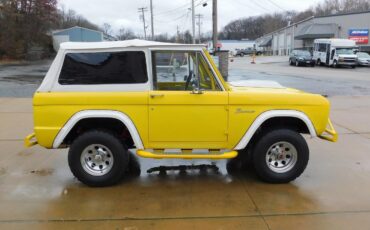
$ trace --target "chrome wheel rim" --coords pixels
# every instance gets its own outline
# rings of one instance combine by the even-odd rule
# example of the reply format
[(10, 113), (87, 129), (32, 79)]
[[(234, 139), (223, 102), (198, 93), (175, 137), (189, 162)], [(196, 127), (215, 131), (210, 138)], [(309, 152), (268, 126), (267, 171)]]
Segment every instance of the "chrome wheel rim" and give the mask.
[(269, 169), (277, 173), (284, 173), (290, 171), (296, 164), (298, 155), (296, 149), (291, 143), (287, 142), (277, 142), (270, 147), (266, 153), (266, 163)]
[(102, 176), (106, 174), (112, 169), (114, 161), (113, 155), (110, 150), (110, 149), (103, 145), (99, 144), (92, 144), (88, 146), (87, 146), (82, 152), (80, 160), (84, 171), (91, 175), (96, 176)]

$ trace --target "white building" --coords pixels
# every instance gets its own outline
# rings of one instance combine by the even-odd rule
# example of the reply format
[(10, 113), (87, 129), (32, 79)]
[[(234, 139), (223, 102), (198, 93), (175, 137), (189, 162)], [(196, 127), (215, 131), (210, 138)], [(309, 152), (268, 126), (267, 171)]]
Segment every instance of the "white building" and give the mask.
[(292, 49), (301, 49), (312, 50), (314, 39), (321, 38), (343, 38), (356, 40), (360, 50), (370, 52), (370, 47), (368, 39), (370, 26), (370, 11), (365, 12), (339, 14), (317, 17), (310, 17), (306, 19), (275, 31), (261, 37), (256, 40), (257, 44), (262, 47), (268, 53), (275, 55), (289, 55)]

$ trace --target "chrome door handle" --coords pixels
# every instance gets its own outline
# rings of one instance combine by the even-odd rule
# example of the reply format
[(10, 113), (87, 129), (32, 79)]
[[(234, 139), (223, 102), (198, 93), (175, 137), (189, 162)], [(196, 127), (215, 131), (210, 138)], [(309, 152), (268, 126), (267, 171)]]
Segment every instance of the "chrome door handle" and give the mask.
[(150, 97), (153, 98), (160, 97), (164, 97), (164, 94), (151, 94)]

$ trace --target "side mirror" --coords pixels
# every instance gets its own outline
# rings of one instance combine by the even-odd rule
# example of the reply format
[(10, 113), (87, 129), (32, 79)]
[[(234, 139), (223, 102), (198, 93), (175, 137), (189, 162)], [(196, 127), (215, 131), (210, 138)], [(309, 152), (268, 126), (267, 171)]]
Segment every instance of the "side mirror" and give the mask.
[(203, 94), (204, 92), (204, 90), (203, 89), (199, 89), (194, 82), (192, 86), (193, 87), (193, 91), (192, 89), (191, 94)]

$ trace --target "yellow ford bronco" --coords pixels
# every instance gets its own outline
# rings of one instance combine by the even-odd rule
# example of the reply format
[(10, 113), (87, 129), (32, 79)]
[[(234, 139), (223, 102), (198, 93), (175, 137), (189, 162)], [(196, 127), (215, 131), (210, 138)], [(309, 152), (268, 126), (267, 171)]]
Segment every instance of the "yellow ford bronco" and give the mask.
[(225, 82), (210, 56), (202, 45), (173, 44), (135, 40), (119, 42), (77, 43), (63, 43), (45, 78), (33, 97), (34, 123), (34, 133), (25, 138), (26, 147), (38, 144), (48, 149), (69, 148), (68, 163), (73, 174), (82, 182), (91, 186), (105, 186), (117, 183), (128, 169), (129, 159), (128, 149), (135, 149), (136, 154), (141, 157), (157, 159), (173, 158), (186, 159), (208, 159), (213, 160), (234, 158), (241, 161), (250, 156), (257, 174), (262, 180), (273, 183), (285, 183), (295, 179), (304, 171), (309, 159), (309, 150), (306, 142), (301, 133), (335, 142), (338, 136), (329, 119), (329, 101), (322, 96), (284, 87), (275, 82), (251, 81)]

